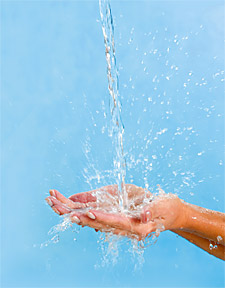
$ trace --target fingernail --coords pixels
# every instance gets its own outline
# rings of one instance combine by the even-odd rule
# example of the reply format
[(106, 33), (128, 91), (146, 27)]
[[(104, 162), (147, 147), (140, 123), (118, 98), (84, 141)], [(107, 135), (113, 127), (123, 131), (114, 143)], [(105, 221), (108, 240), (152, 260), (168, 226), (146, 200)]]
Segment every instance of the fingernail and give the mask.
[(47, 197), (46, 201), (52, 208), (53, 204), (52, 201), (48, 198)]
[(151, 219), (151, 212), (150, 211), (146, 211), (145, 216), (146, 223), (147, 221), (148, 223)]
[(87, 212), (86, 214), (90, 219), (95, 220), (96, 218), (94, 214), (90, 212)]
[(55, 207), (51, 208), (55, 211), (54, 212), (58, 214), (58, 215), (62, 215), (61, 214)]
[(74, 223), (79, 224), (81, 222), (79, 218), (77, 216), (73, 216), (72, 218), (72, 222), (76, 222)]
[(52, 196), (56, 197), (56, 195), (54, 190), (51, 190), (49, 191), (51, 195)]

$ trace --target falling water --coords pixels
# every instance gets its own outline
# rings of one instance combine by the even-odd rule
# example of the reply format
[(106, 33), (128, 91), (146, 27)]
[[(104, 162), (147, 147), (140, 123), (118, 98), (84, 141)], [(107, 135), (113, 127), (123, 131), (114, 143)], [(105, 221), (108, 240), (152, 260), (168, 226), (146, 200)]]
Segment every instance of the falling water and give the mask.
[[(201, 157), (208, 151), (215, 149), (214, 143), (219, 142), (215, 135), (219, 135), (220, 129), (216, 130), (219, 134), (210, 135), (208, 146), (200, 145), (198, 151), (197, 138), (201, 133), (193, 119), (181, 117), (180, 112), (190, 115), (195, 111), (195, 115), (205, 111), (207, 119), (214, 115), (214, 119), (221, 117), (222, 113), (216, 114), (215, 100), (211, 93), (219, 88), (213, 84), (224, 82), (224, 70), (218, 69), (216, 64), (212, 76), (208, 75), (210, 85), (208, 91), (204, 89), (204, 99), (196, 94), (202, 91), (195, 88), (206, 89), (207, 83), (205, 76), (200, 74), (192, 63), (190, 67), (185, 65), (182, 73), (183, 60), (189, 57), (186, 41), (197, 41), (196, 35), (203, 31), (202, 24), (193, 35), (192, 30), (189, 34), (169, 36), (167, 27), (152, 32), (144, 33), (147, 42), (142, 43), (144, 49), (142, 52), (134, 38), (134, 28), (130, 29), (132, 37), (127, 44), (133, 46), (134, 54), (143, 66), (141, 77), (144, 84), (146, 80), (150, 83), (154, 83), (154, 87), (143, 85), (141, 96), (132, 97), (131, 107), (135, 107), (135, 100), (143, 103), (143, 114), (137, 119), (133, 117), (137, 124), (141, 123), (135, 136), (131, 134), (132, 144), (126, 166), (123, 147), (124, 141), (124, 128), (121, 116), (122, 105), (120, 101), (118, 71), (116, 61), (113, 20), (109, 0), (99, 0), (100, 13), (106, 53), (108, 86), (110, 97), (111, 127), (109, 131), (114, 147), (114, 177), (118, 185), (120, 210), (127, 212), (128, 208), (127, 192), (125, 188), (125, 176), (132, 184), (133, 175), (140, 175), (144, 181), (146, 189), (150, 186), (154, 187), (156, 181), (162, 182), (167, 191), (173, 190), (177, 194), (184, 193), (186, 187), (190, 192), (190, 196), (194, 195), (192, 191), (197, 184), (193, 181), (198, 173), (195, 156)], [(144, 248), (155, 243), (160, 232), (165, 228), (159, 225), (155, 234), (151, 234), (143, 241), (138, 242), (136, 238), (127, 242), (126, 238), (116, 236), (111, 232), (101, 234), (99, 242), (103, 257), (101, 265), (103, 266), (109, 262), (116, 263), (121, 247), (121, 243), (126, 245), (132, 243), (128, 251), (137, 256), (142, 264)], [(49, 230), (52, 239), (40, 245), (45, 248), (50, 243), (57, 243), (59, 239), (59, 233), (73, 226), (65, 216), (64, 221)], [(95, 169), (92, 158), (91, 168), (94, 167), (94, 177), (89, 171), (85, 172), (89, 184), (94, 180), (98, 180), (94, 185), (101, 183), (100, 171)], [(98, 190), (96, 194), (104, 204), (113, 201), (112, 197), (104, 198), (105, 194)], [(129, 79), (133, 93), (136, 95), (134, 78), (131, 72)], [(175, 90), (175, 98), (170, 90), (177, 85), (181, 88)], [(128, 89), (128, 83), (123, 82), (122, 89)], [(147, 62), (151, 63), (152, 71), (148, 70)], [(220, 174), (212, 174), (208, 178), (218, 177)], [(224, 161), (220, 159), (217, 165), (222, 166)], [(209, 249), (216, 249), (217, 247), (210, 244)], [(153, 48), (148, 51), (146, 47), (149, 41), (149, 46)], [(147, 111), (151, 111), (151, 118), (149, 123), (149, 117)], [(85, 154), (90, 153), (90, 147), (87, 148)], [(203, 182), (205, 178), (198, 179), (198, 183)], [(177, 108), (181, 103), (183, 111)], [(111, 170), (106, 173), (111, 178)], [(133, 149), (141, 146), (141, 150)], [(160, 37), (156, 37), (160, 30)], [(180, 80), (176, 83), (178, 75)], [(188, 40), (191, 35), (193, 40)], [(161, 40), (166, 41), (161, 45)], [(213, 56), (214, 61), (218, 56)], [(147, 177), (151, 172), (151, 178)], [(130, 101), (127, 96), (125, 100)], [(184, 148), (182, 153), (180, 147)], [(218, 201), (214, 196), (213, 200)], [(150, 130), (146, 125), (150, 125)], [(126, 176), (126, 171), (130, 174)], [(112, 209), (110, 212), (116, 213)], [(190, 105), (191, 101), (195, 104)], [(144, 206), (147, 203), (143, 201)], [(191, 161), (190, 165), (186, 164)], [(179, 94), (184, 97), (177, 96)], [(134, 213), (133, 209), (130, 213)]]
[(113, 143), (115, 148), (114, 163), (114, 168), (116, 176), (116, 180), (118, 187), (119, 205), (121, 210), (127, 210), (127, 196), (125, 186), (126, 164), (123, 147), (123, 142), (124, 128), (123, 123), (121, 117), (121, 105), (119, 91), (119, 85), (118, 72), (116, 64), (115, 46), (114, 37), (114, 30), (113, 21), (110, 4), (108, 0), (99, 0), (99, 4), (101, 20), (105, 46), (105, 52), (107, 64), (107, 68), (108, 88), (110, 96), (110, 108), (112, 120), (111, 121), (111, 128), (109, 134), (113, 139)]

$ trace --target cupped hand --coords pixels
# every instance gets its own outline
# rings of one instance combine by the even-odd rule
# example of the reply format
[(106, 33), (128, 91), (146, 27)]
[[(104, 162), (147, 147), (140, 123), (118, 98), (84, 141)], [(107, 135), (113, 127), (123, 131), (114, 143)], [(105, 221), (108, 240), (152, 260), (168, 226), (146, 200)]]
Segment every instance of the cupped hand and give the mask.
[[(64, 196), (58, 191), (54, 189), (50, 191), (50, 196), (46, 198), (47, 202), (56, 213), (60, 215), (71, 213), (74, 209), (78, 210), (79, 209), (87, 210), (89, 208), (95, 208), (102, 209), (105, 211), (119, 210), (119, 195), (117, 185), (108, 185), (91, 191), (79, 193), (72, 195), (68, 198)], [(132, 184), (125, 184), (125, 188), (128, 196), (128, 210), (131, 211), (137, 210), (137, 208), (144, 204), (143, 203), (144, 199), (151, 199), (151, 192), (147, 191), (140, 187), (136, 186)]]
[(128, 212), (122, 212), (118, 210), (118, 190), (116, 185), (106, 186), (99, 189), (88, 192), (85, 192), (73, 195), (68, 198), (64, 197), (62, 194), (55, 190), (50, 191), (51, 196), (46, 199), (56, 213), (61, 214), (65, 214), (70, 213), (71, 221), (83, 226), (88, 226), (104, 232), (112, 232), (115, 234), (135, 238), (139, 240), (143, 239), (153, 232), (176, 229), (181, 229), (184, 224), (185, 220), (184, 206), (182, 201), (176, 196), (172, 194), (167, 194), (163, 193), (159, 196), (154, 197), (152, 202), (152, 196), (142, 188), (130, 184), (126, 184), (126, 190), (128, 194)]

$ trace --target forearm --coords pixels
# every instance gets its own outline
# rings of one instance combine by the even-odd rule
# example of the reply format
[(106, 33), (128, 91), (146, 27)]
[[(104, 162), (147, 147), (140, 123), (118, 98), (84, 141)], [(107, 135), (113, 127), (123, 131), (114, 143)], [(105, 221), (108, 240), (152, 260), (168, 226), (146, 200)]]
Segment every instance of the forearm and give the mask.
[(225, 214), (223, 213), (217, 212), (200, 207), (190, 204), (184, 202), (183, 208), (183, 213), (185, 213), (185, 221), (183, 227), (179, 227), (185, 232), (188, 232), (209, 240), (222, 245), (225, 246)]
[(225, 246), (201, 237), (192, 233), (183, 231), (181, 230), (171, 230), (171, 231), (180, 236), (184, 238), (207, 252), (212, 255), (223, 260), (225, 260)]

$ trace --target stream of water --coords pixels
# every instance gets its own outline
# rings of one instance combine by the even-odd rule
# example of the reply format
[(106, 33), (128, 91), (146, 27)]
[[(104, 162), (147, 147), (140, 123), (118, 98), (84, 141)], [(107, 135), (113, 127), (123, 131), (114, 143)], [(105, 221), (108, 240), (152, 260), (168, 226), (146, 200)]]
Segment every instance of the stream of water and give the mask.
[(123, 149), (124, 141), (123, 137), (124, 133), (124, 126), (122, 121), (121, 112), (122, 107), (120, 99), (119, 88), (119, 84), (118, 71), (116, 63), (115, 43), (114, 38), (114, 30), (113, 19), (110, 4), (108, 0), (99, 0), (99, 6), (102, 26), (102, 30), (104, 38), (105, 49), (105, 53), (107, 66), (108, 89), (110, 96), (111, 125), (110, 129), (109, 134), (112, 138), (114, 146), (114, 160), (113, 158), (114, 166), (115, 176), (118, 187), (119, 207), (122, 211), (127, 210), (128, 202), (125, 186), (126, 166), (126, 162)]

